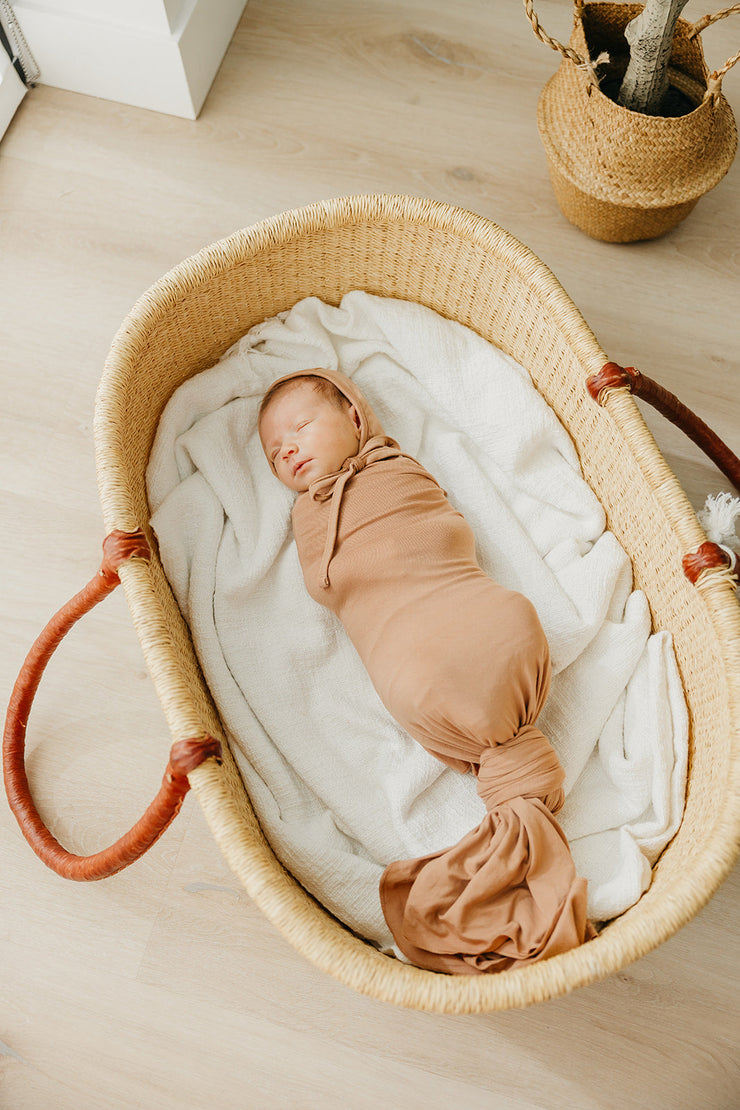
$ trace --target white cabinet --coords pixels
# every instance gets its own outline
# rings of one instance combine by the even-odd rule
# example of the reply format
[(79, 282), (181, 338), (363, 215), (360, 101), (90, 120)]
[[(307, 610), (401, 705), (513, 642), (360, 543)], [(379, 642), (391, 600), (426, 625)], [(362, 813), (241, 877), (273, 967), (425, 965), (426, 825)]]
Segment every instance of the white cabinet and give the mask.
[(244, 0), (113, 0), (13, 0), (13, 8), (41, 72), (40, 83), (192, 119), (197, 117), (246, 4)]

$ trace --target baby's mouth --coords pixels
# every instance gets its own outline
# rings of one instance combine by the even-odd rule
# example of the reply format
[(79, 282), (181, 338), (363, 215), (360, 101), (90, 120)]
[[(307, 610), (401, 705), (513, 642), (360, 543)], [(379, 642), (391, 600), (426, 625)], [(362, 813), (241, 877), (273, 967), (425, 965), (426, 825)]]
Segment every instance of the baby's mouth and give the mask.
[(307, 459), (298, 464), (294, 469), (294, 477), (296, 477), (299, 473), (311, 460)]

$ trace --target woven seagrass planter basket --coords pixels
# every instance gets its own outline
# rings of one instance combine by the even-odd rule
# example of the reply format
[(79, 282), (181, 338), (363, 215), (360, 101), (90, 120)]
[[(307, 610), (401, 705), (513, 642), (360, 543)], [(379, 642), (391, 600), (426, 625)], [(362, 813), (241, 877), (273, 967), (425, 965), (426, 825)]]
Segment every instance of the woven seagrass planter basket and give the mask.
[[(646, 115), (623, 107), (604, 90), (616, 95), (626, 68), (629, 47), (623, 31), (642, 10), (641, 4), (575, 2), (574, 28), (567, 48), (541, 31), (530, 0), (524, 2), (537, 36), (564, 56), (559, 69), (544, 87), (538, 102), (537, 120), (555, 196), (565, 217), (590, 236), (603, 241), (624, 242), (654, 238), (674, 228), (691, 212), (698, 200), (726, 175), (737, 149), (737, 130), (732, 110), (721, 90), (723, 76), (740, 57), (740, 53), (711, 75), (704, 60), (699, 30), (736, 9), (729, 9), (693, 24), (679, 19), (674, 37), (669, 72), (670, 86), (685, 98), (685, 113), (674, 116)], [(609, 54), (609, 62), (596, 66), (601, 52)]]
[[(145, 534), (152, 554), (125, 560), (119, 571), (138, 635), (175, 743), (214, 736), (224, 744), (222, 761), (210, 757), (189, 773), (189, 781), (228, 863), (264, 914), (306, 958), (345, 984), (376, 999), (432, 1012), (465, 1013), (519, 1007), (558, 996), (617, 971), (669, 938), (705, 904), (734, 864), (740, 831), (740, 611), (727, 567), (709, 566), (692, 585), (682, 570), (682, 558), (707, 540), (683, 492), (659, 452), (627, 388), (606, 388), (595, 402), (585, 383), (608, 361), (591, 331), (552, 273), (528, 249), (490, 221), (443, 204), (401, 196), (362, 196), (326, 201), (267, 220), (211, 245), (172, 270), (143, 295), (122, 325), (112, 345), (96, 402), (95, 436), (100, 495), (108, 531)], [(689, 709), (691, 740), (689, 784), (682, 827), (655, 867), (651, 887), (639, 902), (582, 947), (541, 962), (491, 976), (453, 976), (417, 969), (378, 952), (325, 911), (281, 865), (259, 827), (197, 660), (190, 635), (163, 571), (149, 525), (145, 472), (158, 420), (170, 396), (185, 380), (210, 366), (250, 327), (312, 294), (334, 305), (353, 288), (420, 303), (471, 328), (522, 363), (575, 442), (585, 477), (606, 509), (608, 524), (633, 561), (635, 584), (648, 596), (655, 628), (671, 631)]]

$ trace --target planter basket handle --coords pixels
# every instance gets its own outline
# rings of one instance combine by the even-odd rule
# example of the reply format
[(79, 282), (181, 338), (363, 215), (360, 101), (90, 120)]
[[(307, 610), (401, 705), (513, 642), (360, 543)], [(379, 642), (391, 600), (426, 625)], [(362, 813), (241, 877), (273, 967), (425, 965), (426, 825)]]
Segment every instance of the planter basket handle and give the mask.
[[(721, 67), (710, 74), (707, 79), (707, 91), (705, 95), (705, 99), (710, 96), (714, 98), (718, 97), (721, 90), (722, 80), (725, 75), (740, 59), (740, 50)], [(740, 13), (740, 4), (735, 4), (712, 15), (707, 15), (703, 17), (694, 24), (689, 32), (687, 37), (691, 39), (713, 23), (732, 14)]]
[[(596, 82), (595, 71), (595, 63), (587, 58), (583, 58), (574, 50), (547, 35), (541, 27), (534, 9), (534, 0), (523, 0), (526, 13), (531, 23), (535, 34), (541, 41), (586, 72), (590, 83)], [(716, 100), (721, 92), (722, 79), (740, 58), (740, 51), (721, 67), (708, 75), (705, 99), (710, 97)], [(732, 14), (740, 13), (740, 4), (735, 4), (712, 15), (706, 15), (692, 25), (687, 37), (693, 38), (711, 24)], [(578, 21), (583, 12), (584, 0), (574, 0), (574, 21)]]
[[(534, 0), (524, 0), (525, 11), (532, 25), (533, 31), (538, 38), (552, 49), (561, 53), (563, 57), (569, 59), (577, 66), (585, 69), (589, 68), (587, 61), (569, 47), (564, 45), (544, 32), (534, 11)], [(583, 7), (583, 0), (575, 0), (574, 7), (574, 19), (577, 20), (581, 16)]]
[(167, 828), (179, 811), (189, 787), (187, 775), (209, 757), (221, 758), (221, 744), (211, 737), (181, 741), (173, 745), (161, 787), (155, 799), (132, 829), (107, 849), (87, 857), (77, 856), (65, 850), (45, 826), (31, 797), (24, 762), (26, 726), (35, 695), (45, 668), (62, 639), (78, 620), (113, 591), (119, 583), (118, 568), (129, 558), (149, 558), (149, 547), (142, 533), (113, 532), (104, 540), (102, 565), (95, 577), (51, 619), (31, 649), (16, 682), (8, 708), (3, 745), (3, 767), (6, 791), (10, 806), (26, 839), (43, 862), (62, 877), (82, 881), (96, 880), (115, 874), (143, 855)]

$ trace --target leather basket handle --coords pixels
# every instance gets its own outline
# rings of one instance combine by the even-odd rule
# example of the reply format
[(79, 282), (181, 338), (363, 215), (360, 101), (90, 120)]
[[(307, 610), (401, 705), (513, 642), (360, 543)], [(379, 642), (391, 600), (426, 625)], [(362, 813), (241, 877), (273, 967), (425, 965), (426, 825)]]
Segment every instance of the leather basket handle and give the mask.
[(107, 849), (86, 857), (73, 854), (62, 847), (44, 824), (31, 797), (24, 761), (26, 728), (33, 701), (45, 669), (57, 647), (76, 622), (113, 591), (119, 583), (118, 568), (129, 558), (150, 558), (150, 551), (143, 532), (112, 532), (103, 543), (103, 560), (96, 576), (51, 619), (32, 647), (16, 681), (7, 712), (3, 744), (3, 772), (8, 801), (26, 839), (43, 862), (62, 877), (80, 881), (90, 881), (108, 877), (127, 867), (146, 852), (164, 832), (179, 811), (189, 787), (187, 774), (209, 757), (221, 758), (221, 744), (211, 737), (181, 741), (173, 745), (159, 792), (144, 814), (129, 831)]
[[(694, 441), (736, 488), (740, 491), (740, 460), (709, 426), (673, 394), (633, 367), (622, 367), (613, 362), (607, 362), (598, 373), (590, 376), (585, 383), (591, 396), (601, 407), (605, 404), (610, 393), (615, 390), (626, 390), (650, 404)], [(706, 569), (723, 568), (736, 578), (740, 575), (740, 557), (708, 540), (697, 553), (684, 556), (683, 563), (685, 575), (695, 583), (701, 572)]]

